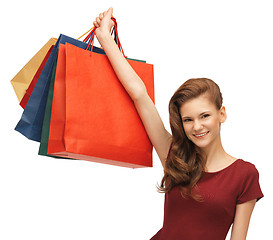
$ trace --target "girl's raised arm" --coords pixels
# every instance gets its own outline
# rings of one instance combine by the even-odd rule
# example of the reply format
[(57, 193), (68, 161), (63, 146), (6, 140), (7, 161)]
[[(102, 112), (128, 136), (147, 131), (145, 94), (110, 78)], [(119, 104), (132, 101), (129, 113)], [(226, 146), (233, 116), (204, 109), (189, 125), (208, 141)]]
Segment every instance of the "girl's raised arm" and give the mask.
[(117, 76), (124, 87), (133, 101), (144, 126), (148, 136), (156, 151), (161, 161), (163, 166), (165, 162), (170, 146), (171, 142), (171, 134), (166, 130), (164, 126), (161, 118), (154, 104), (150, 98), (148, 94), (145, 86), (143, 82), (132, 68), (123, 55), (120, 51), (114, 40), (110, 34), (110, 30), (113, 25), (111, 18), (113, 11), (112, 7), (109, 10), (99, 15), (93, 25), (97, 28), (95, 33), (97, 38), (104, 50)]

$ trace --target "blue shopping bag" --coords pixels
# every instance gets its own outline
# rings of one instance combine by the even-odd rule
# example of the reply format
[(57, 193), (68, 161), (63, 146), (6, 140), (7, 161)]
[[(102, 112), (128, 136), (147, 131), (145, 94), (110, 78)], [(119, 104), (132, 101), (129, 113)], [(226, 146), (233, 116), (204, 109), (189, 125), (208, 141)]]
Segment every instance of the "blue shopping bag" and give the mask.
[[(58, 52), (59, 44), (65, 44), (66, 42), (76, 46), (80, 48), (85, 49), (88, 47), (88, 43), (83, 42), (72, 38), (65, 35), (61, 34), (58, 39), (47, 61), (39, 78), (24, 110), (22, 116), (20, 120), (15, 128), (15, 130), (19, 132), (29, 139), (40, 142), (44, 116), (49, 89), (50, 81), (52, 75), (53, 69), (54, 64), (57, 58)], [(103, 50), (94, 46), (92, 51), (98, 53), (105, 54)]]

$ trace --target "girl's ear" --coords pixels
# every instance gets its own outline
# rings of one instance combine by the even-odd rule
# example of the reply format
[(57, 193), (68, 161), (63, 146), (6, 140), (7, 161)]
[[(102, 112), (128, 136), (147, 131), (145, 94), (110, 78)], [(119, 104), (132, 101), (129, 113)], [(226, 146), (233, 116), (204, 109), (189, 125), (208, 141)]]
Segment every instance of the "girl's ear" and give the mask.
[(224, 123), (226, 121), (227, 117), (226, 110), (224, 106), (222, 106), (219, 111), (220, 123)]

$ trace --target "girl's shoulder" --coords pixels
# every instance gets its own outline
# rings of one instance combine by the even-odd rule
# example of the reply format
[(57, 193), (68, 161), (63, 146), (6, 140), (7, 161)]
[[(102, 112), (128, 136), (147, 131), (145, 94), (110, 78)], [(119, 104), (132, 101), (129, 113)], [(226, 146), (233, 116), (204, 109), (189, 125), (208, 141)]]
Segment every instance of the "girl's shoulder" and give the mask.
[(236, 163), (233, 170), (233, 174), (234, 180), (236, 180), (244, 184), (248, 182), (252, 182), (259, 181), (259, 172), (254, 164), (250, 162), (246, 161), (242, 159), (238, 159), (236, 162)]
[(256, 167), (253, 163), (239, 159), (236, 167), (236, 172), (233, 179), (237, 179), (238, 185), (237, 184), (239, 193), (238, 195), (237, 202), (238, 204), (243, 203), (256, 198), (258, 200), (263, 197), (263, 194), (260, 187), (259, 180), (259, 173)]
[(241, 171), (252, 174), (254, 173), (257, 173), (258, 171), (256, 167), (253, 163), (246, 161), (242, 159), (237, 159), (239, 160), (236, 160), (237, 169), (238, 167)]

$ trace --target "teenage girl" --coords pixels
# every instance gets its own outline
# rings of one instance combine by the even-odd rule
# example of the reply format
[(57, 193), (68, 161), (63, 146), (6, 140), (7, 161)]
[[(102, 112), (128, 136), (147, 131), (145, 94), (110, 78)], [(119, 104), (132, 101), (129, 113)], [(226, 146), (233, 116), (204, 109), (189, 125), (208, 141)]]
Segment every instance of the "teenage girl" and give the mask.
[(226, 111), (222, 103), (222, 96), (218, 85), (210, 79), (202, 78), (188, 80), (175, 92), (169, 103), (171, 134), (166, 130), (154, 104), (148, 95), (144, 84), (123, 56), (110, 34), (110, 29), (114, 26), (111, 17), (114, 9), (110, 8), (109, 10), (99, 15), (94, 22), (96, 36), (104, 50), (116, 74), (133, 101), (150, 139), (162, 163), (164, 170), (164, 176), (162, 180), (160, 190), (165, 193), (164, 221), (163, 226), (151, 240), (224, 240), (233, 222), (231, 240), (241, 240), (246, 239), (250, 218), (256, 202), (263, 196), (259, 183), (259, 174), (254, 165), (241, 159), (233, 157), (226, 153), (222, 145), (220, 135), (221, 125), (226, 119)]

